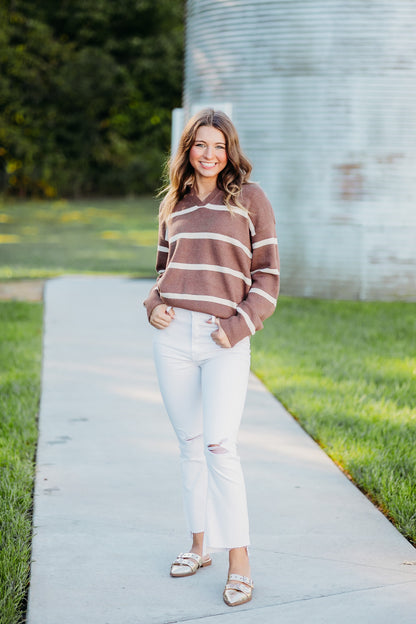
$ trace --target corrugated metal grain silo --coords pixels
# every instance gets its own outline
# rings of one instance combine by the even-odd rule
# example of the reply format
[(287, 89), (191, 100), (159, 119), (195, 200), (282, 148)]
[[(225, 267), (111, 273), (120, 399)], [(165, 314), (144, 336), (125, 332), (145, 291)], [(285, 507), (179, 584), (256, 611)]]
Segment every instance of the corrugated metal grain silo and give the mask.
[(245, 151), (254, 164), (254, 178), (265, 189), (275, 208), (282, 261), (282, 291), (293, 295), (342, 298), (416, 300), (416, 3), (411, 0), (276, 0), (187, 0), (184, 106), (186, 114), (207, 104), (229, 103)]

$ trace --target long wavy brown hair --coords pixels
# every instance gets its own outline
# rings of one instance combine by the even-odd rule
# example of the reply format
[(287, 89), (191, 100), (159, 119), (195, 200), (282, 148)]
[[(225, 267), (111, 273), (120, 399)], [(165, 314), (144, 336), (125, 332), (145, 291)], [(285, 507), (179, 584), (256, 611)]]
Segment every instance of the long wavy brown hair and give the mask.
[(218, 174), (217, 185), (224, 193), (224, 202), (228, 209), (232, 212), (234, 206), (245, 209), (239, 201), (242, 185), (248, 181), (253, 166), (244, 155), (241, 149), (237, 132), (229, 117), (224, 112), (211, 109), (204, 109), (192, 117), (187, 124), (181, 136), (176, 154), (167, 163), (166, 171), (167, 185), (161, 190), (159, 195), (165, 195), (160, 208), (160, 221), (166, 221), (176, 205), (195, 184), (195, 172), (189, 160), (189, 152), (194, 143), (198, 129), (203, 126), (214, 127), (223, 133), (226, 143), (227, 163), (225, 168)]

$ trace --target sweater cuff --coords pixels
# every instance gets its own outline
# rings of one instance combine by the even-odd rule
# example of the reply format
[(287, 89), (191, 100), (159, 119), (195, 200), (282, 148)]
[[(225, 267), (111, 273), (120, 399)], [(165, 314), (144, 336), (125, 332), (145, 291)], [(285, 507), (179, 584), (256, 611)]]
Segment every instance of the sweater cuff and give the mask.
[(247, 336), (251, 336), (251, 333), (245, 321), (241, 315), (237, 314), (225, 319), (220, 318), (220, 323), (232, 347)]
[(159, 293), (156, 286), (154, 287), (153, 287), (145, 301), (144, 300), (143, 304), (146, 308), (147, 314), (149, 321), (152, 312), (155, 307), (163, 303), (159, 295)]

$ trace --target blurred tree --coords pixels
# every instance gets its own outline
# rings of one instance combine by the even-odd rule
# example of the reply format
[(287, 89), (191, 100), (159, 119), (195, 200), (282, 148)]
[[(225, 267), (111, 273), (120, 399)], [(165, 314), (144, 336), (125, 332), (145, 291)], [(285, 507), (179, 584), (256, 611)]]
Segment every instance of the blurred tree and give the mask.
[(137, 193), (152, 189), (158, 184), (162, 162), (169, 148), (171, 108), (180, 105), (182, 88), (183, 22), (183, 0), (167, 0), (53, 0), (8, 0), (0, 5), (0, 188), (3, 192), (24, 195), (64, 195)]

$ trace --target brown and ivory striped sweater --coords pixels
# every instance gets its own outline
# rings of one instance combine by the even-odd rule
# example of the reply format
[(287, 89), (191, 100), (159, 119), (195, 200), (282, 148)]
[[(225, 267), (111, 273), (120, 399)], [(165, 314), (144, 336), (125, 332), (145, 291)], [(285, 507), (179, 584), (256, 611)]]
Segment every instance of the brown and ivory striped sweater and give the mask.
[(232, 215), (223, 202), (223, 192), (217, 188), (202, 202), (192, 190), (177, 204), (167, 223), (160, 226), (156, 268), (160, 276), (144, 303), (149, 317), (153, 309), (160, 303), (214, 315), (222, 319), (221, 324), (232, 346), (242, 339), (263, 327), (262, 321), (271, 315), (275, 309), (279, 288), (279, 260), (274, 215), (270, 202), (257, 184), (249, 183), (243, 186), (240, 202), (249, 212), (235, 207)]

